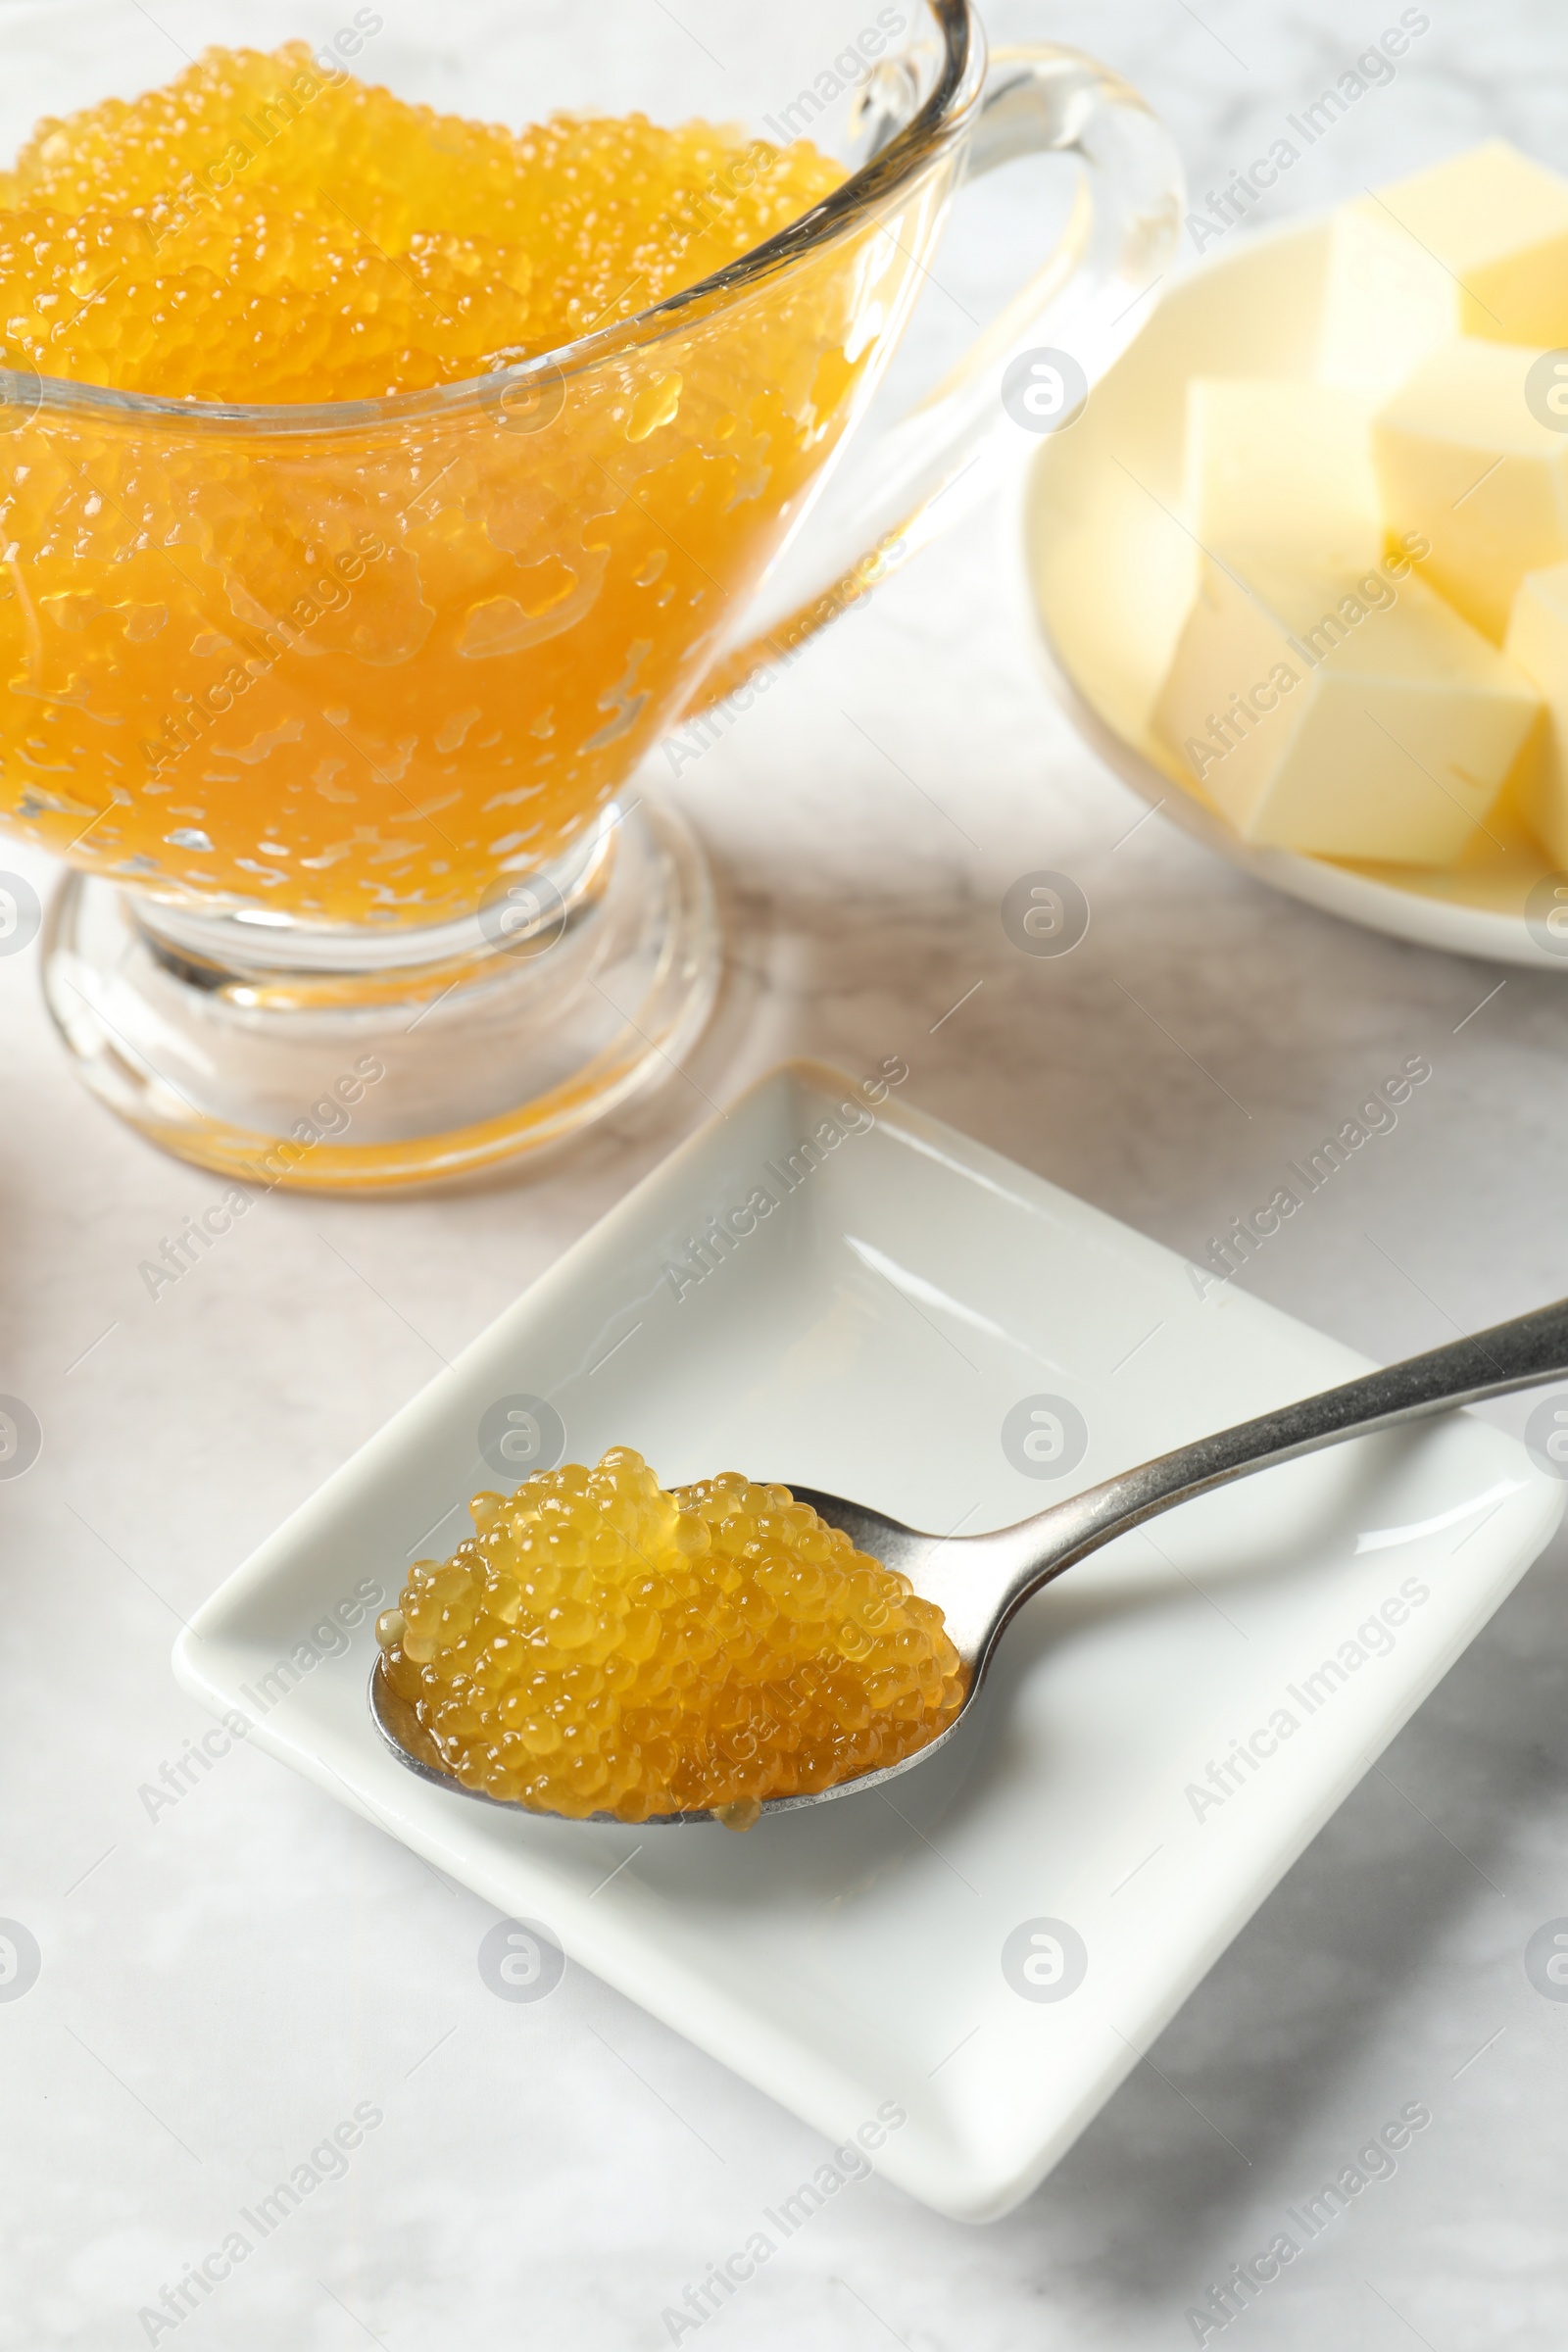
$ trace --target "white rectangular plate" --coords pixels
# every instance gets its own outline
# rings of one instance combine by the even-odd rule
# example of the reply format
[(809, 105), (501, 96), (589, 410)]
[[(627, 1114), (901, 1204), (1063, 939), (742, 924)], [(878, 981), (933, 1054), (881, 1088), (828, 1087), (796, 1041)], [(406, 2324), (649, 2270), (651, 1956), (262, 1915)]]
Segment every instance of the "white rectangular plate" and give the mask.
[[(894, 1788), (769, 1819), (745, 1837), (712, 1825), (630, 1830), (516, 1816), (421, 1783), (383, 1749), (366, 1711), (373, 1607), (345, 1638), (331, 1614), (363, 1582), (392, 1598), (410, 1558), (455, 1544), (469, 1493), (498, 1481), (479, 1453), (479, 1422), (498, 1398), (546, 1396), (563, 1418), (570, 1460), (633, 1445), (670, 1484), (730, 1467), (858, 1497), (917, 1527), (969, 1532), (1009, 1522), (1129, 1464), (1366, 1368), (1352, 1352), (1230, 1287), (1200, 1284), (1176, 1255), (890, 1097), (871, 1120), (850, 1081), (812, 1065), (775, 1072), (665, 1162), (342, 1470), (214, 1595), (174, 1652), (180, 1681), (214, 1707), (245, 1714), (262, 1743), (514, 1918), (542, 1923), (569, 1954), (840, 2142), (886, 2110), (877, 2167), (915, 2197), (960, 2219), (1004, 2214), (1060, 2157), (1296, 1857), (1540, 1552), (1559, 1520), (1564, 1491), (1498, 1431), (1465, 1415), (1333, 1450), (1200, 1499), (1085, 1562), (1019, 1618), (971, 1727)], [(1013, 1468), (1000, 1435), (1009, 1409), (1039, 1395), (1069, 1398), (1088, 1423), (1088, 1455), (1054, 1484)], [(780, 1201), (695, 1279), (691, 1244), (761, 1189)], [(1065, 1922), (1088, 1955), (1081, 1982), (1053, 1976), (1054, 1925)], [(826, 1123), (814, 1167), (786, 1192), (790, 1157)]]

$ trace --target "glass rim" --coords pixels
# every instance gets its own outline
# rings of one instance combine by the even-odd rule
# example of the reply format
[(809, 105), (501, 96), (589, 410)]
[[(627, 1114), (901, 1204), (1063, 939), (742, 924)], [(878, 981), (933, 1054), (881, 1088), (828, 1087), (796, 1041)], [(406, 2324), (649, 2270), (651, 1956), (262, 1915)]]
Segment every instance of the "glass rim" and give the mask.
[(384, 423), (433, 421), (539, 382), (552, 385), (622, 349), (663, 339), (692, 315), (700, 316), (805, 255), (829, 244), (911, 180), (964, 128), (980, 97), (987, 58), (985, 37), (972, 0), (926, 0), (944, 41), (941, 69), (926, 100), (893, 139), (815, 207), (722, 269), (624, 319), (509, 367), (452, 383), (373, 398), (307, 403), (220, 403), (124, 390), (0, 366), (0, 411), (7, 405), (6, 384), (27, 388), (8, 404), (24, 408), (27, 420), (49, 414), (130, 420), (144, 418), (193, 429), (277, 437), (360, 430)]

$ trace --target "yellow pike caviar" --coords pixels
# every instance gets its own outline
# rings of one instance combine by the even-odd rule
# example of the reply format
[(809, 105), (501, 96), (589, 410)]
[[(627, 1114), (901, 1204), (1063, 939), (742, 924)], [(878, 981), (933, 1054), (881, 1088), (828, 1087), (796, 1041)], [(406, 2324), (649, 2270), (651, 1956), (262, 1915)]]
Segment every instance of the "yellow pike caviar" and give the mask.
[(593, 1471), (573, 1465), (532, 1477), (509, 1498), (481, 1493), (471, 1505), (477, 1531), (446, 1563), (420, 1562), (376, 1629), (392, 1688), (411, 1704), (441, 1761), (468, 1788), (570, 1818), (608, 1812), (624, 1821), (713, 1808), (735, 1828), (750, 1827), (763, 1799), (822, 1789), (911, 1755), (952, 1723), (964, 1698), (964, 1672), (938, 1609), (778, 1486), (759, 1486), (732, 1472), (666, 1494), (637, 1452), (616, 1447)]
[(269, 53), (212, 48), (163, 89), (40, 123), (10, 173), (0, 173), (0, 341), (45, 374), (170, 396), (253, 403), (371, 397), (476, 376), (488, 362), (556, 348), (698, 282), (808, 211), (843, 178), (840, 169), (804, 142), (783, 151), (698, 123), (664, 131), (640, 115), (609, 120), (559, 116), (518, 132), (438, 114), (319, 65), (301, 41)]
[[(469, 917), (499, 876), (547, 864), (574, 846), (693, 697), (842, 438), (904, 315), (941, 206), (934, 179), (723, 299), (677, 315), (659, 333), (585, 343), (714, 273), (814, 208), (845, 174), (805, 141), (783, 149), (703, 124), (560, 116), (516, 132), (431, 112), (321, 66), (294, 44), (274, 53), (211, 50), (166, 88), (38, 125), (0, 192), (0, 820), (72, 862), (154, 892), (255, 906), (309, 923), (424, 925)], [(457, 384), (570, 344), (569, 367), (402, 416), (338, 414), (321, 428), (231, 429), (199, 404), (332, 403)], [(65, 408), (26, 382), (36, 374), (191, 402), (193, 415)]]

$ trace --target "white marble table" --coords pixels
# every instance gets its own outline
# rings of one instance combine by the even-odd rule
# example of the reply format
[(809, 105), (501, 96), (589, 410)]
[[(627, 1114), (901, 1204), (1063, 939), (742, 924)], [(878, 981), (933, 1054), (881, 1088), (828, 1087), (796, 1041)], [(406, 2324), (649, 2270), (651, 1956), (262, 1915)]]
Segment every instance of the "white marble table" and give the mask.
[[(1273, 1187), (1276, 1172), (1409, 1054), (1431, 1057), (1434, 1082), (1248, 1273), (1259, 1292), (1374, 1355), (1394, 1356), (1568, 1290), (1568, 983), (1397, 947), (1268, 895), (1143, 812), (1064, 727), (1036, 673), (1010, 553), (990, 516), (834, 630), (678, 787), (720, 870), (734, 953), (728, 999), (688, 1078), (529, 1184), (455, 1200), (348, 1205), (275, 1197), (155, 1304), (136, 1270), (213, 1187), (114, 1125), (74, 1084), (44, 1023), (30, 955), (1, 961), (0, 1389), (30, 1400), (47, 1433), (38, 1469), (0, 1491), (0, 1737), (8, 1753), (0, 1909), (37, 1937), (42, 1974), (0, 2017), (6, 2348), (102, 2352), (150, 2340), (240, 2352), (654, 2347), (671, 2340), (662, 2313), (826, 2152), (804, 2128), (579, 1970), (532, 2006), (493, 1999), (475, 1964), (492, 1913), (267, 1757), (241, 1749), (182, 1782), (176, 1762), (209, 1727), (167, 1666), (180, 1615), (708, 1109), (785, 1054), (908, 1058), (911, 1099), (1189, 1253)], [(845, 2189), (701, 2334), (764, 2352), (904, 2343), (916, 2352), (1138, 2352), (1196, 2339), (1186, 2311), (1409, 2102), (1432, 2123), (1225, 2334), (1280, 2351), (1556, 2346), (1567, 2331), (1568, 2009), (1532, 1989), (1521, 1957), (1533, 1930), (1568, 1909), (1568, 1656), (1561, 1545), (1542, 1563), (1281, 1886), (1050, 2181), (1010, 2219), (983, 2231), (938, 2221), (872, 2178)], [(1172, 0), (1054, 8), (997, 0), (999, 35), (1056, 34), (1102, 50), (1168, 113), (1200, 192), (1258, 152), (1400, 9)], [(1568, 165), (1559, 10), (1543, 0), (1462, 13), (1439, 1), (1404, 66), (1281, 184), (1265, 218), (1321, 202), (1498, 129)], [(358, 2107), (382, 2119), (176, 2330), (136, 2316)], [(1006, 885), (1041, 865), (1070, 870), (1094, 902), (1090, 940), (1061, 962), (1017, 956), (998, 920)], [(1003, 208), (1027, 239), (1027, 191)]]

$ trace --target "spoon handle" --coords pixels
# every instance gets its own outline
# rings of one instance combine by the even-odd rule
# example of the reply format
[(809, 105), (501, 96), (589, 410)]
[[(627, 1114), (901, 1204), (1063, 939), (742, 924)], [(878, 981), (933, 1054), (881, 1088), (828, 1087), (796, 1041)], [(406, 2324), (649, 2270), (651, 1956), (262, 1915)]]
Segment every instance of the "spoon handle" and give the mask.
[(1173, 1450), (1082, 1493), (1012, 1531), (1028, 1556), (1020, 1558), (995, 1630), (1036, 1591), (1102, 1544), (1187, 1499), (1255, 1471), (1301, 1456), (1344, 1440), (1568, 1376), (1568, 1300), (1562, 1300), (1472, 1336), (1376, 1371)]

